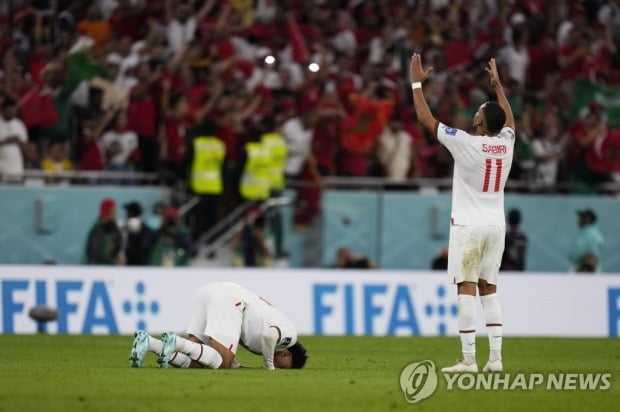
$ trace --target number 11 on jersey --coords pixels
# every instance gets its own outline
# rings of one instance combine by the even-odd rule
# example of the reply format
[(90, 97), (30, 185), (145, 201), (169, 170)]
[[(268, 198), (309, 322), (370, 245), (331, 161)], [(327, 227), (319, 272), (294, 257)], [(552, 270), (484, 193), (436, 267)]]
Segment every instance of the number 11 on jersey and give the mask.
[[(493, 159), (487, 158), (485, 165), (485, 172), (483, 185), (482, 192), (489, 192), (489, 188), (493, 166)], [(502, 168), (502, 159), (495, 159), (495, 177), (494, 186), (492, 191), (496, 192), (500, 191), (501, 180)]]

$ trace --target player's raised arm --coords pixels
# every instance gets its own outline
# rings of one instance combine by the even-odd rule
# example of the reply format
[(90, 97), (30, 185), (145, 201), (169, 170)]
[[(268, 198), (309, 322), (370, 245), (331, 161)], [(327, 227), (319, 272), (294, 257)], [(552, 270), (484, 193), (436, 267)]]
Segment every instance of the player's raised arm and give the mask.
[(491, 58), (486, 69), (490, 77), (491, 85), (495, 91), (497, 96), (498, 103), (504, 111), (506, 116), (506, 126), (511, 128), (515, 131), (515, 122), (513, 114), (510, 106), (504, 92), (499, 76), (495, 59)]
[(424, 82), (433, 69), (432, 67), (424, 71), (422, 67), (421, 58), (418, 53), (414, 53), (410, 63), (410, 77), (412, 90), (413, 100), (417, 117), (420, 124), (430, 132), (434, 133), (438, 122), (431, 113), (422, 91), (422, 82)]

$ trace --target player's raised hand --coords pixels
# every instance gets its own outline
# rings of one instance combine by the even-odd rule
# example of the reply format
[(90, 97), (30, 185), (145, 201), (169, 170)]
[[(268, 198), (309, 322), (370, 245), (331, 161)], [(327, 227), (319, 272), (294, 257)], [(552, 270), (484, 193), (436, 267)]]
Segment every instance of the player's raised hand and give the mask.
[(489, 73), (491, 85), (494, 89), (502, 85), (500, 81), (498, 72), (496, 62), (494, 58), (491, 58), (488, 63), (487, 67), (485, 68), (488, 73)]
[(411, 60), (410, 65), (410, 82), (424, 82), (428, 77), (433, 69), (433, 67), (429, 67), (425, 72), (422, 67), (421, 57), (418, 53), (414, 53)]

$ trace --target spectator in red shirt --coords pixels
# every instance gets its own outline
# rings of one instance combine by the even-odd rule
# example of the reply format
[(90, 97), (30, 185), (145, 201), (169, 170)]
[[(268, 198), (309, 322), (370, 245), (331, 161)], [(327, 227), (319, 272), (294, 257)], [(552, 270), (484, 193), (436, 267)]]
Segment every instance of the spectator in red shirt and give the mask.
[(139, 166), (143, 171), (152, 172), (156, 170), (158, 166), (158, 160), (157, 123), (156, 119), (157, 111), (157, 95), (159, 90), (158, 83), (161, 79), (161, 71), (159, 67), (152, 68), (150, 63), (142, 63), (137, 69), (137, 78), (142, 80), (135, 86), (132, 89), (129, 96), (128, 114), (129, 120), (129, 128), (133, 130), (138, 134), (139, 144), (139, 148), (141, 155)]
[(544, 86), (546, 78), (557, 70), (557, 64), (558, 64), (555, 45), (552, 39), (545, 33), (541, 33), (531, 32), (531, 37), (528, 49), (530, 60), (527, 77), (529, 85), (536, 89), (540, 89)]
[[(185, 164), (187, 147), (185, 137), (186, 129), (194, 124), (194, 120), (188, 111), (188, 106), (186, 100), (181, 94), (175, 93), (168, 97), (165, 90), (164, 95), (167, 98), (167, 104), (164, 110), (164, 114), (163, 131), (163, 136), (160, 140), (162, 166), (175, 176), (180, 177), (185, 176)], [(166, 85), (163, 89), (166, 90)]]
[(586, 77), (586, 58), (588, 53), (589, 43), (590, 39), (586, 31), (578, 28), (574, 28), (570, 31), (568, 41), (558, 50), (558, 63), (561, 70), (562, 76), (565, 80), (574, 80)]
[(471, 64), (472, 53), (467, 43), (466, 32), (457, 25), (452, 28), (449, 32), (449, 38), (446, 42), (444, 47), (449, 71), (454, 72), (465, 68)]
[(312, 156), (315, 162), (315, 167), (321, 176), (332, 176), (337, 174), (335, 158), (338, 147), (340, 120), (346, 115), (341, 106), (334, 89), (326, 88), (316, 111), (315, 126), (311, 144), (312, 150)]
[(570, 180), (572, 183), (572, 190), (578, 192), (584, 191), (589, 192), (593, 190), (592, 186), (598, 183), (607, 181), (609, 176), (606, 170), (600, 170), (597, 164), (598, 154), (609, 132), (607, 123), (602, 112), (602, 108), (600, 104), (593, 102), (587, 108), (580, 119), (571, 126), (569, 131), (570, 133), (568, 153), (568, 157), (566, 165), (570, 173)]
[(109, 19), (110, 27), (117, 38), (128, 37), (135, 41), (139, 40), (145, 32), (146, 25), (145, 16), (142, 9), (131, 4), (131, 0), (118, 0), (118, 4)]
[[(82, 120), (82, 127), (80, 133), (79, 140), (81, 143), (81, 149), (79, 157), (79, 167), (81, 170), (94, 171), (101, 171), (105, 170), (106, 159), (105, 156), (105, 148), (99, 138), (106, 127), (114, 117), (114, 112), (110, 111), (101, 118), (94, 116), (90, 116)], [(91, 179), (89, 183), (97, 183), (96, 179)]]

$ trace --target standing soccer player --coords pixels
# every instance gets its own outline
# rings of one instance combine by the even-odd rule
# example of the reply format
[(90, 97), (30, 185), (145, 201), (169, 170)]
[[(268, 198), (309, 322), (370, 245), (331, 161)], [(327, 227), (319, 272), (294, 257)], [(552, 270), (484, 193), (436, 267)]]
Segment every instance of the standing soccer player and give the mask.
[(414, 102), (417, 118), (424, 127), (435, 134), (440, 142), (449, 150), (454, 159), (454, 167), (448, 262), (448, 273), (451, 282), (457, 284), (459, 309), (458, 321), (463, 357), (456, 365), (442, 369), (443, 372), (478, 372), (475, 356), (475, 336), (476, 286), (479, 293), (485, 317), (490, 347), (489, 361), (482, 370), (486, 372), (502, 372), (501, 346), (502, 342), (502, 315), (496, 292), (497, 278), (503, 252), (505, 238), (504, 189), (512, 163), (515, 139), (515, 124), (513, 115), (499, 79), (495, 59), (490, 60), (486, 69), (490, 77), (491, 85), (497, 94), (497, 102), (489, 101), (482, 104), (474, 115), (473, 124), (475, 135), (446, 126), (435, 119), (429, 109), (422, 91), (422, 83), (433, 69), (423, 70), (420, 55), (414, 53), (410, 65), (410, 76)]

